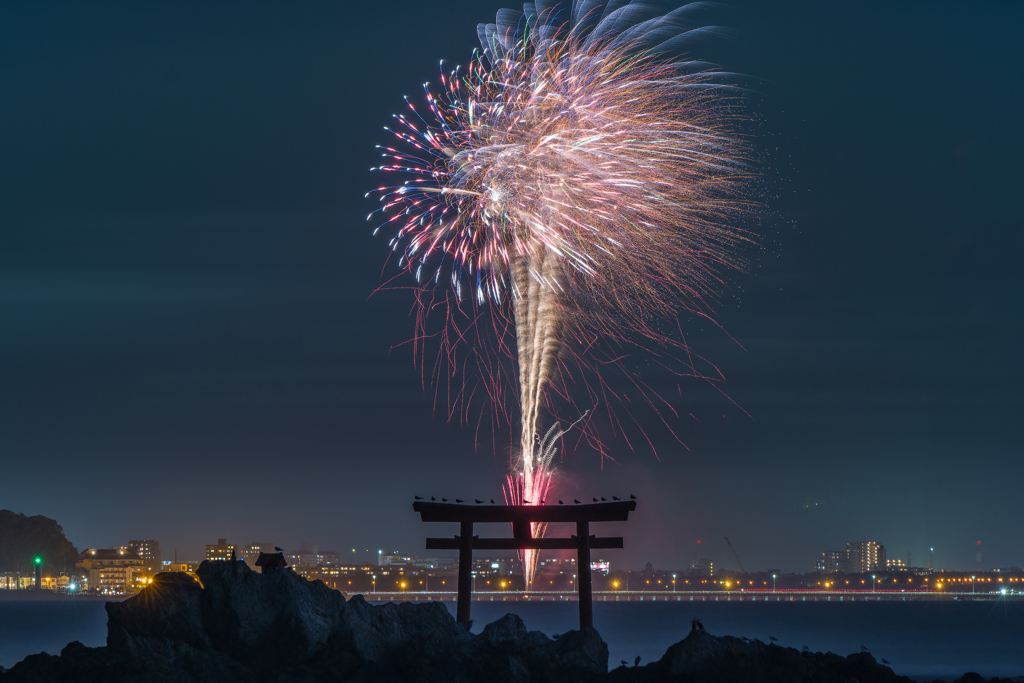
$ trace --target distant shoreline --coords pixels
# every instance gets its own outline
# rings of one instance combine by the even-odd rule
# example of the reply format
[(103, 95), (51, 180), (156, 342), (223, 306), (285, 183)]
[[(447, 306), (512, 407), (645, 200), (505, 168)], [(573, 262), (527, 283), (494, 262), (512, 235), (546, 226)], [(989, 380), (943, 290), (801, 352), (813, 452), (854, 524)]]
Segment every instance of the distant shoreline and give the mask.
[[(649, 602), (654, 603), (677, 602), (786, 602), (790, 603), (811, 602), (953, 602), (1024, 600), (1024, 594), (978, 593), (946, 593), (931, 591), (834, 591), (830, 592), (810, 590), (800, 591), (774, 591), (708, 591), (704, 592), (688, 591), (621, 591), (615, 592), (593, 591), (594, 604), (616, 602)], [(574, 592), (514, 591), (477, 591), (471, 595), (472, 602), (508, 602), (553, 603), (576, 602), (579, 596)], [(392, 602), (456, 602), (456, 592), (379, 591), (360, 593), (369, 603)]]
[[(648, 602), (653, 603), (682, 602), (922, 602), (1023, 601), (1024, 593), (1001, 594), (993, 592), (979, 593), (943, 593), (932, 591), (794, 591), (780, 591), (774, 592), (757, 591), (707, 592), (685, 591), (627, 591), (612, 592), (594, 591), (594, 602)], [(510, 602), (553, 603), (576, 602), (579, 596), (574, 592), (546, 591), (481, 591), (472, 593), (472, 602)], [(70, 593), (47, 590), (0, 590), (0, 600), (44, 601), (75, 600), (121, 602), (134, 594), (101, 596), (79, 593)], [(377, 591), (359, 594), (369, 603), (397, 603), (456, 602), (456, 592)]]
[(84, 594), (76, 594), (46, 590), (0, 590), (0, 601), (31, 601), (48, 602), (71, 601), (114, 601), (118, 602), (132, 596), (99, 596)]

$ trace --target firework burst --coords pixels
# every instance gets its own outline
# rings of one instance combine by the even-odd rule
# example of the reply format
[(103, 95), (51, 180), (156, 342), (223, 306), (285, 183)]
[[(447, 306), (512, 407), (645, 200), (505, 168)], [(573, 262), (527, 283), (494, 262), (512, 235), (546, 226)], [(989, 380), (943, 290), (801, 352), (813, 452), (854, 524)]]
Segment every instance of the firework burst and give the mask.
[[(500, 10), (496, 23), (478, 27), (483, 49), (465, 69), (442, 73), (439, 93), (425, 89), (428, 113), (397, 116), (397, 146), (384, 148), (384, 170), (406, 176), (401, 185), (377, 188), (393, 251), (418, 284), (421, 321), (438, 306), (448, 314), (440, 355), (461, 371), (453, 350), (472, 333), (476, 362), (491, 402), (503, 407), (501, 395), (511, 379), (495, 357), (507, 354), (516, 360), (521, 439), (505, 493), (512, 502), (537, 504), (549, 496), (562, 430), (558, 421), (543, 429), (542, 409), (554, 414), (549, 394), (567, 397), (570, 383), (582, 384), (592, 406), (601, 402), (613, 426), (620, 421), (598, 371), (603, 365), (619, 365), (630, 349), (643, 349), (659, 359), (686, 350), (676, 318), (682, 309), (707, 317), (724, 268), (737, 265), (736, 246), (749, 238), (730, 224), (743, 207), (747, 151), (733, 130), (738, 95), (710, 65), (680, 57), (688, 41), (714, 30), (689, 25), (704, 5), (689, 5), (662, 15), (649, 4), (578, 0), (569, 8), (526, 5), (523, 12)], [(633, 387), (659, 415), (668, 408), (639, 375), (632, 375)], [(524, 564), (528, 583), (532, 579), (536, 559), (527, 551)], [(584, 424), (580, 429), (596, 445), (596, 434)]]

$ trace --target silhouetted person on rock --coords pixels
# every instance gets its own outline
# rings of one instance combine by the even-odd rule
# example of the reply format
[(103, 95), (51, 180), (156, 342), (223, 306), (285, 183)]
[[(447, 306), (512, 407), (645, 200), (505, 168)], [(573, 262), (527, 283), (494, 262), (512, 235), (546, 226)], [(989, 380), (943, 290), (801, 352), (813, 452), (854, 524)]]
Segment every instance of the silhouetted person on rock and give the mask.
[(696, 621), (696, 625), (699, 631), (706, 631), (702, 623), (698, 619), (694, 621)]

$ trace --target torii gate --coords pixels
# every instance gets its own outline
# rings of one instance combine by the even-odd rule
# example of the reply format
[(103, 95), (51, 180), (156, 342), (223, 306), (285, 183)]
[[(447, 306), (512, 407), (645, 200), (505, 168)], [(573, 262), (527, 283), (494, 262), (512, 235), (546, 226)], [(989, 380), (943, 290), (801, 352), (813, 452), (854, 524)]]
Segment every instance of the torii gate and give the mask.
[[(461, 533), (453, 538), (426, 538), (426, 550), (459, 550), (459, 565), (457, 611), (457, 620), (468, 627), (470, 620), (471, 578), (473, 550), (537, 550), (576, 549), (578, 554), (577, 565), (578, 577), (577, 586), (581, 628), (593, 626), (592, 586), (590, 570), (591, 549), (623, 548), (623, 539), (619, 537), (598, 538), (590, 535), (589, 526), (591, 522), (627, 521), (629, 512), (635, 510), (637, 503), (633, 500), (580, 505), (474, 506), (420, 501), (413, 504), (414, 511), (420, 513), (423, 522), (459, 522)], [(568, 538), (532, 538), (530, 522), (551, 523), (576, 523), (577, 534)], [(497, 523), (512, 524), (513, 538), (480, 538), (473, 535), (473, 523)]]

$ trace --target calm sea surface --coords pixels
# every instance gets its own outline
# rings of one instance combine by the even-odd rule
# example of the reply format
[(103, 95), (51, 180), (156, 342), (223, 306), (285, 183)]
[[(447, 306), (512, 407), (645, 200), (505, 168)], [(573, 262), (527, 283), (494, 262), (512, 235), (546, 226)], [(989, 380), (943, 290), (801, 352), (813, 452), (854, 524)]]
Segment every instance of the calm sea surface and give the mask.
[[(610, 665), (615, 666), (623, 659), (631, 663), (638, 654), (644, 663), (660, 659), (669, 645), (686, 637), (692, 617), (699, 617), (709, 632), (756, 638), (766, 642), (774, 635), (781, 645), (846, 654), (858, 651), (863, 643), (877, 659), (886, 658), (896, 672), (919, 680), (952, 679), (972, 670), (985, 676), (1024, 677), (1024, 602), (1007, 600), (988, 602), (847, 602), (787, 603), (783, 602), (653, 603), (595, 603), (595, 624), (610, 648)], [(37, 602), (0, 601), (0, 665), (8, 667), (29, 654), (44, 651), (56, 654), (73, 639), (92, 647), (105, 643), (106, 619), (103, 602), (77, 600)], [(554, 634), (574, 628), (578, 622), (577, 603), (503, 603), (473, 602), (474, 632), (511, 610), (521, 615), (529, 629)], [(454, 614), (454, 603), (447, 605)]]

